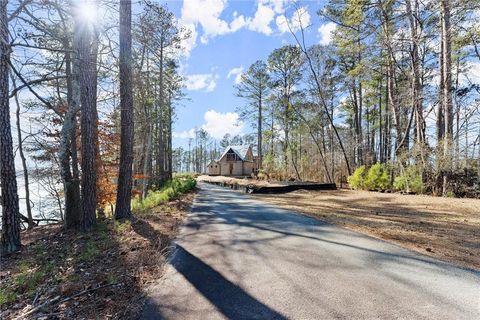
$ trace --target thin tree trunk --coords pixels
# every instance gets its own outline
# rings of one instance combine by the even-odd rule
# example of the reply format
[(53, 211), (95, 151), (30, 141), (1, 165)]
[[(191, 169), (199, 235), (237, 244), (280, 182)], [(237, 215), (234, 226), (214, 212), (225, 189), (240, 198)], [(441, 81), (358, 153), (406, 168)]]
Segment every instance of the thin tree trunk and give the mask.
[[(76, 140), (76, 115), (79, 109), (80, 103), (79, 104), (80, 91), (78, 79), (79, 62), (77, 50), (78, 48), (78, 24), (76, 24), (76, 30), (74, 31), (73, 50), (73, 58), (67, 41), (64, 45), (67, 49), (65, 56), (67, 83), (67, 100), (68, 108), (65, 114), (60, 136), (59, 158), (60, 160), (60, 173), (63, 181), (65, 206), (64, 211), (64, 225), (66, 229), (76, 228), (80, 228), (81, 222), (80, 183), (79, 179)], [(72, 64), (75, 71), (75, 75), (72, 71)]]
[(149, 187), (148, 182), (151, 177), (152, 173), (152, 126), (149, 122), (148, 124), (147, 143), (145, 153), (145, 160), (143, 166), (143, 176), (144, 176), (142, 180), (143, 183), (142, 188), (142, 200), (143, 198), (144, 200), (147, 195), (148, 187)]
[(406, 0), (406, 8), (409, 21), (412, 44), (410, 55), (411, 55), (412, 67), (412, 76), (413, 80), (412, 89), (412, 107), (415, 111), (415, 115), (416, 141), (421, 147), (422, 160), (424, 163), (423, 149), (423, 145), (425, 141), (424, 132), (424, 125), (422, 103), (422, 87), (420, 79), (421, 76), (420, 71), (420, 62), (418, 41), (419, 42), (418, 28), (416, 20), (416, 14), (413, 13), (411, 4), (411, 0)]
[[(453, 110), (451, 90), (452, 89), (451, 72), (451, 41), (450, 18), (450, 11), (449, 2), (446, 0), (441, 0), (442, 27), (443, 57), (443, 77), (444, 81), (443, 92), (444, 117), (445, 127), (444, 150), (444, 159), (446, 163), (447, 172), (451, 170), (451, 165), (452, 159), (451, 148), (453, 133)], [(448, 188), (448, 172), (443, 175), (443, 194), (446, 195)]]
[[(98, 57), (99, 37), (98, 29), (95, 26), (93, 29), (91, 51), (91, 64), (90, 64), (92, 79), (92, 92), (91, 99), (94, 121), (95, 160), (96, 172), (97, 176), (104, 176), (103, 167), (100, 152), (99, 145), (98, 124), (99, 120), (97, 106), (97, 89), (98, 85), (97, 64)], [(96, 201), (97, 211), (104, 216), (104, 209), (101, 205), (101, 201), (100, 197), (104, 196), (103, 191), (99, 183), (100, 181), (97, 177), (96, 183)]]
[(166, 177), (167, 181), (172, 179), (172, 152), (173, 154), (172, 145), (172, 137), (173, 139), (172, 132), (172, 108), (171, 93), (169, 93), (168, 102), (168, 115), (167, 119), (168, 123), (167, 134), (167, 155), (166, 159), (167, 161), (166, 169), (167, 167)]
[(163, 186), (165, 182), (165, 153), (164, 120), (164, 76), (164, 53), (163, 42), (160, 46), (159, 79), (159, 100), (158, 98), (159, 105), (158, 122), (159, 126), (158, 137), (158, 162), (157, 166), (158, 168), (159, 182), (159, 186)]
[(262, 124), (263, 120), (262, 115), (262, 89), (260, 89), (258, 112), (257, 141), (257, 162), (258, 160), (257, 167), (257, 168), (259, 172), (262, 168)]
[[(458, 169), (460, 165), (460, 104), (458, 100), (458, 96), (456, 95), (454, 96), (455, 101), (456, 111), (456, 119), (455, 123), (456, 123), (455, 145), (455, 164), (454, 169)], [(460, 64), (460, 58), (461, 57), (457, 56), (456, 61), (456, 65), (455, 72), (456, 70), (455, 84), (455, 88), (459, 88), (459, 84)]]
[[(27, 164), (26, 159), (23, 148), (23, 140), (22, 136), (20, 116), (21, 106), (18, 97), (17, 91), (14, 96), (15, 101), (16, 105), (16, 117), (17, 137), (19, 154), (21, 159), (22, 164), (25, 188), (25, 204), (27, 212), (28, 224), (28, 229), (32, 229), (35, 225), (32, 214), (30, 198), (29, 180), (29, 176)], [(15, 80), (12, 73), (11, 75), (12, 81), (14, 87), (16, 87)]]
[(333, 119), (330, 115), (328, 111), (328, 107), (322, 93), (322, 89), (318, 77), (317, 73), (315, 70), (306, 46), (304, 35), (304, 30), (302, 26), (301, 30), (302, 36), (301, 42), (293, 32), (292, 33), (305, 56), (307, 60), (310, 71), (311, 71), (315, 81), (319, 98), (327, 116), (330, 124), (332, 127), (338, 140), (340, 148), (342, 151), (346, 166), (347, 167), (348, 175), (352, 174), (348, 157), (341, 139)]

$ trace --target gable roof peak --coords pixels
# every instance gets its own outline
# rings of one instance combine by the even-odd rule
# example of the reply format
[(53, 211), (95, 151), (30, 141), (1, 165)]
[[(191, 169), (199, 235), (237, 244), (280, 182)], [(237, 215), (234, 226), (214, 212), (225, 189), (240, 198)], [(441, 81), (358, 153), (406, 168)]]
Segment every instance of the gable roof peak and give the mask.
[(218, 161), (221, 159), (231, 150), (238, 155), (241, 160), (244, 161), (247, 155), (249, 149), (252, 148), (252, 145), (250, 144), (246, 145), (230, 145), (226, 147), (224, 152), (223, 153), (217, 160)]

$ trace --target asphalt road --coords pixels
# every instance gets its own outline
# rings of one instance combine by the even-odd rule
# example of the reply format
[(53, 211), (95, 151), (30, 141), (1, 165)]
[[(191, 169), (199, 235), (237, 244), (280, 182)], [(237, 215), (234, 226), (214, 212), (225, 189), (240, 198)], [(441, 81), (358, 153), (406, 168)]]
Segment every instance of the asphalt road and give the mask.
[(174, 253), (162, 279), (151, 291), (142, 315), (143, 319), (435, 319), (480, 319), (480, 273), (459, 268), (358, 233), (346, 230), (290, 211), (279, 209), (255, 200), (244, 194), (215, 186), (200, 185), (201, 189), (195, 199), (192, 212), (180, 233)]

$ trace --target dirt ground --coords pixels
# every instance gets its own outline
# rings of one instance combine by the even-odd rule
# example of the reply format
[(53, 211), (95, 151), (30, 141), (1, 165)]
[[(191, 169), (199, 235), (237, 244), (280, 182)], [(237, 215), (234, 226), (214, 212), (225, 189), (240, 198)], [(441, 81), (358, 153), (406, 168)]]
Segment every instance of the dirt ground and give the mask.
[(285, 194), (261, 195), (253, 195), (254, 197), (281, 207), (295, 210), (347, 228), (389, 241), (429, 256), (457, 264), (463, 267), (480, 270), (480, 199), (470, 199), (446, 198), (418, 195), (407, 195), (391, 193), (383, 193), (363, 191), (355, 191), (342, 189), (334, 191), (307, 191), (301, 190)]
[(246, 186), (250, 184), (254, 184), (258, 186), (279, 186), (283, 184), (261, 180), (249, 179), (245, 178), (243, 179), (221, 176), (215, 176), (201, 175), (197, 177), (197, 181), (199, 182), (216, 183), (224, 183), (231, 184), (235, 183), (241, 186)]
[(153, 282), (161, 277), (171, 241), (175, 237), (194, 196), (194, 191), (179, 199), (155, 208), (148, 213), (120, 222), (108, 218), (98, 222), (94, 231), (87, 233), (64, 231), (61, 225), (38, 226), (31, 231), (22, 232), (22, 248), (20, 252), (0, 259), (0, 319), (15, 319), (20, 316), (24, 319), (137, 319), (143, 305), (144, 290)]

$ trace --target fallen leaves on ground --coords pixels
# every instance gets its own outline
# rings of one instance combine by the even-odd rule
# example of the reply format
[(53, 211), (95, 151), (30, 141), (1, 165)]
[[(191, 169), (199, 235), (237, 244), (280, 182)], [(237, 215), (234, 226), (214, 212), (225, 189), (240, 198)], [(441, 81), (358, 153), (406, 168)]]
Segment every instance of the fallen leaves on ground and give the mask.
[(160, 278), (171, 241), (175, 237), (194, 196), (193, 191), (179, 199), (155, 208), (149, 212), (125, 221), (101, 220), (92, 232), (86, 233), (66, 231), (59, 225), (40, 226), (22, 233), (22, 251), (2, 258), (0, 264), (0, 319), (14, 319), (18, 317), (41, 319), (136, 319), (141, 311), (144, 291), (148, 284)]

